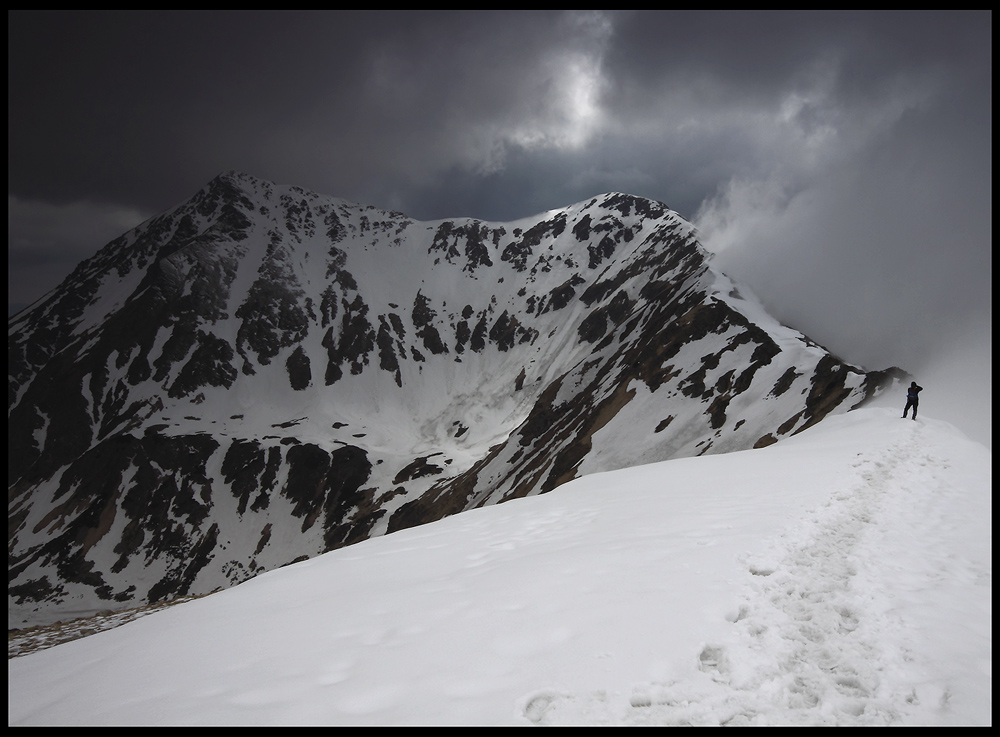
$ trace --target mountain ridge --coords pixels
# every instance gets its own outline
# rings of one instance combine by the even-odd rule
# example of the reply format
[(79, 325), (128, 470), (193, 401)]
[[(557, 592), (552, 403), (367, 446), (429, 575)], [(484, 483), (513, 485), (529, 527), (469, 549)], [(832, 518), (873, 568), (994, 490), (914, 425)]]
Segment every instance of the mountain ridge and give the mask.
[(580, 475), (649, 461), (766, 445), (873, 396), (903, 372), (868, 372), (843, 363), (804, 336), (773, 321), (746, 291), (712, 268), (692, 226), (661, 203), (615, 192), (504, 224), (465, 218), (425, 221), (227, 171), (186, 201), (113, 240), (44, 299), (9, 320), (9, 606), (22, 620), (76, 607), (99, 609), (210, 591), (298, 559), (468, 509), (550, 490)]

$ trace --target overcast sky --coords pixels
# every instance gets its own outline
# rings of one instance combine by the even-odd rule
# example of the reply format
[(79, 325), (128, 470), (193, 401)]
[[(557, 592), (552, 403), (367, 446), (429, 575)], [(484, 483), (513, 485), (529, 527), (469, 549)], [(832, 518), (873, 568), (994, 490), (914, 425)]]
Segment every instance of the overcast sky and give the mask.
[(606, 191), (621, 191), (660, 200), (694, 223), (723, 270), (751, 287), (774, 314), (850, 361), (875, 369), (895, 364), (917, 373), (948, 362), (943, 378), (988, 392), (991, 362), (992, 13), (984, 12), (389, 12), (8, 12), (9, 310), (39, 298), (103, 243), (192, 195), (219, 172), (231, 169), (427, 219), (465, 216), (504, 221), (575, 203)]

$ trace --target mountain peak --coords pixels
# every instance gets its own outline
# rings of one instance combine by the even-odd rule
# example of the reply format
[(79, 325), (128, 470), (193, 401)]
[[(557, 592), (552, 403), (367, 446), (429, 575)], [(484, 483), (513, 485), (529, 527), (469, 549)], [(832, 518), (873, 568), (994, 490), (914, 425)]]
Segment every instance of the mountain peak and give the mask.
[(209, 182), (207, 186), (210, 187), (216, 183), (224, 183), (239, 188), (245, 188), (250, 191), (256, 190), (265, 181), (245, 172), (233, 169), (229, 169), (221, 172)]
[(20, 624), (83, 609), (100, 609), (214, 590), (300, 558), (484, 505), (545, 492), (581, 475), (640, 463), (765, 445), (858, 404), (894, 379), (849, 366), (742, 301), (732, 283), (713, 270), (690, 225), (661, 203), (617, 192), (511, 224), (462, 219), (425, 222), (230, 171), (222, 173), (189, 200), (118, 238), (84, 264), (48, 298), (9, 324), (9, 610)]

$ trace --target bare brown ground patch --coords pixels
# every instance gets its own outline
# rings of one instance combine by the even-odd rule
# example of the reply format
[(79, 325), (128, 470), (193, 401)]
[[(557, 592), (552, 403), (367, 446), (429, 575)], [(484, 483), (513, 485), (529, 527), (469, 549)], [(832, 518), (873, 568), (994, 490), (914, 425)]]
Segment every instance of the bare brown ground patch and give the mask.
[(68, 642), (109, 630), (171, 606), (200, 598), (200, 596), (183, 596), (167, 601), (163, 601), (139, 607), (115, 611), (106, 611), (93, 615), (62, 622), (19, 629), (8, 629), (8, 659), (15, 658)]

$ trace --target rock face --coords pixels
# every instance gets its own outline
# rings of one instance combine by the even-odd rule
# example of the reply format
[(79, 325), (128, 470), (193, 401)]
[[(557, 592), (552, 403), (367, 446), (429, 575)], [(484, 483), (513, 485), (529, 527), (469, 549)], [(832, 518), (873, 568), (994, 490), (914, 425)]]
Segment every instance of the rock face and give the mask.
[(689, 224), (662, 204), (616, 192), (509, 224), (466, 219), (426, 222), (230, 172), (218, 177), (190, 200), (126, 233), (83, 263), (52, 293), (8, 322), (9, 501), (9, 623), (10, 627), (218, 589), (299, 559), (483, 505), (547, 491), (579, 475), (647, 462), (764, 446), (867, 399), (900, 376), (898, 370), (871, 373), (843, 363), (801, 334), (777, 323), (712, 266)]

